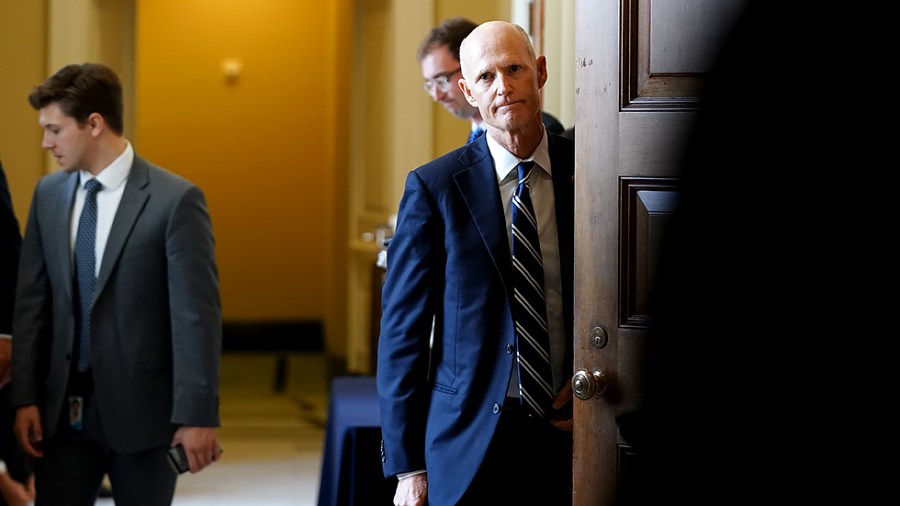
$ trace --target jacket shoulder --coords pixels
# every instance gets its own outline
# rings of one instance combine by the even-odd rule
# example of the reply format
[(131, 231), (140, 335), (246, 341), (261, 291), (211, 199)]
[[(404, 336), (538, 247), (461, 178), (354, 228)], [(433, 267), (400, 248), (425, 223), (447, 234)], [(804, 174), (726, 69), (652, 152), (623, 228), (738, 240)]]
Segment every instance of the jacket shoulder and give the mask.
[(148, 183), (159, 184), (168, 188), (174, 188), (184, 190), (191, 188), (197, 187), (197, 185), (185, 177), (173, 171), (155, 164), (135, 154), (132, 170), (132, 175), (137, 179), (146, 178)]

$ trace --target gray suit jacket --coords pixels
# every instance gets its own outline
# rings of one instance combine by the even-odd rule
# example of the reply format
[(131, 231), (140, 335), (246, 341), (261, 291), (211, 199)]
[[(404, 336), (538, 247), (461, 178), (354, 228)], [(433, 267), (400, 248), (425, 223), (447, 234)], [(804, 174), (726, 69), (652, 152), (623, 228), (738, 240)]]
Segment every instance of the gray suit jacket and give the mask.
[[(203, 192), (191, 182), (136, 156), (112, 226), (96, 284), (91, 320), (94, 387), (105, 435), (114, 451), (126, 454), (169, 443), (178, 425), (218, 426), (218, 384), (221, 347), (221, 316), (212, 228)], [(70, 242), (70, 220), (79, 174), (59, 172), (43, 177), (35, 188), (22, 249), (13, 328), (13, 406), (39, 405), (45, 438), (52, 437), (62, 408), (75, 344), (75, 325), (73, 309), (73, 276)]]

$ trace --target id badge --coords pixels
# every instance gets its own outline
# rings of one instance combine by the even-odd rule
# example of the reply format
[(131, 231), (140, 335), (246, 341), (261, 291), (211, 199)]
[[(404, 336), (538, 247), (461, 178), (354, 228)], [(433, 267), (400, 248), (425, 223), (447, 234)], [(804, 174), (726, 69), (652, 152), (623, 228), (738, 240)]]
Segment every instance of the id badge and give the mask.
[(78, 431), (82, 430), (83, 418), (83, 410), (84, 406), (83, 397), (79, 396), (68, 396), (69, 406), (69, 423), (71, 428)]

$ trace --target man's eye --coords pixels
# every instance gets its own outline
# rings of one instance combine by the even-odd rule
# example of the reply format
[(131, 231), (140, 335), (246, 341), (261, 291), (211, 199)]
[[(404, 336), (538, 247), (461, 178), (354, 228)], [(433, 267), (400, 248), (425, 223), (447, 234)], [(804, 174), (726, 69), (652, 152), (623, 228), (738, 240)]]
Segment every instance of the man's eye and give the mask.
[(492, 74), (486, 73), (479, 75), (479, 80), (484, 81), (486, 81), (490, 79)]

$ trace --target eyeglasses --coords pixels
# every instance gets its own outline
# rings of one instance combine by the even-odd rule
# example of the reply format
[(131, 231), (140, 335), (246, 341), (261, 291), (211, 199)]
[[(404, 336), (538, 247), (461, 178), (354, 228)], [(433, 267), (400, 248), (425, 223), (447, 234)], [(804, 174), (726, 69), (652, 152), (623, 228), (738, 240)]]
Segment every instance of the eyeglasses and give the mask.
[(443, 93), (447, 93), (450, 89), (451, 85), (450, 81), (450, 77), (461, 71), (461, 68), (457, 68), (456, 70), (440, 75), (431, 80), (427, 80), (423, 83), (422, 87), (425, 92), (432, 95), (435, 89), (436, 89)]

